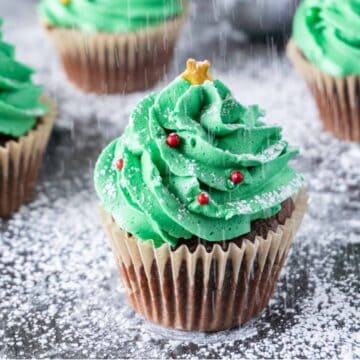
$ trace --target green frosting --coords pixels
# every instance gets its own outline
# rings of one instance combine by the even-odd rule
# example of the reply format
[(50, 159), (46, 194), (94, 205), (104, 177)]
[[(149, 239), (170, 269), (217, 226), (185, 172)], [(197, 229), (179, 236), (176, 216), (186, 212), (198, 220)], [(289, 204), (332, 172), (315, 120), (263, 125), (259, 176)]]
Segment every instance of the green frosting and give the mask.
[(308, 60), (330, 75), (338, 77), (356, 74), (360, 74), (360, 0), (305, 0), (300, 5), (295, 15), (293, 26), (293, 39)]
[(66, 4), (62, 3), (61, 0), (42, 0), (38, 7), (40, 17), (46, 22), (56, 26), (70, 28), (75, 28), (90, 32), (102, 31), (105, 32), (122, 32), (133, 31), (138, 29), (155, 25), (182, 13), (183, 9), (182, 0), (77, 0), (71, 0)]
[[(258, 119), (264, 114), (257, 106), (244, 107), (235, 100), (227, 87), (220, 81), (206, 81), (200, 85), (192, 85), (180, 76), (161, 92), (150, 95), (140, 102), (132, 113), (131, 120), (122, 137), (115, 140), (103, 151), (97, 162), (94, 177), (96, 190), (106, 211), (111, 213), (119, 226), (143, 240), (152, 239), (156, 247), (166, 242), (174, 246), (180, 238), (189, 239), (194, 235), (209, 241), (228, 240), (249, 232), (252, 220), (270, 217), (280, 210), (282, 201), (292, 196), (302, 186), (302, 177), (288, 166), (288, 161), (297, 154), (281, 137), (281, 127), (267, 126)], [(180, 136), (181, 144), (177, 147), (170, 147), (166, 141), (168, 134), (175, 132)], [(244, 181), (235, 185), (230, 179), (230, 175), (235, 169), (243, 173)], [(196, 198), (202, 191), (209, 195), (209, 203), (201, 206)], [(117, 159), (123, 159), (123, 170), (116, 169)]]
[(42, 92), (42, 88), (33, 84), (31, 80), (32, 69), (18, 62), (14, 58), (14, 47), (2, 40), (2, 19), (0, 19), (0, 134), (17, 138), (25, 134), (35, 125), (37, 117), (44, 115), (47, 111), (47, 107), (39, 99)]

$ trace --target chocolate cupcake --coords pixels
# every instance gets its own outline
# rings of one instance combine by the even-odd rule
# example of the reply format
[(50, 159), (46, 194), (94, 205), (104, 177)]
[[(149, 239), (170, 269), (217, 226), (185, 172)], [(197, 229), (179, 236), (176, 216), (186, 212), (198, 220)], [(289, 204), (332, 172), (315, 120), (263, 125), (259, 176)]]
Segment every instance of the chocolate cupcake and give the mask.
[(139, 0), (125, 1), (114, 0), (110, 1), (94, 0), (42, 0), (38, 8), (40, 18), (59, 53), (67, 76), (72, 83), (85, 92), (106, 93), (126, 93), (143, 90), (151, 87), (157, 83), (166, 72), (172, 57), (176, 41), (185, 18), (185, 5), (187, 0), (167, 0), (143, 1)]
[(324, 127), (335, 136), (341, 139), (360, 142), (360, 8), (357, 0), (335, 1), (312, 0), (302, 2), (297, 11), (294, 19), (292, 37), (288, 45), (287, 52), (289, 57), (297, 69), (301, 73), (315, 98)]
[(101, 218), (110, 241), (132, 308), (149, 320), (167, 327), (188, 330), (213, 331), (230, 328), (242, 324), (260, 313), (267, 305), (306, 207), (302, 177), (287, 164), (297, 153), (282, 139), (280, 127), (266, 125), (259, 120), (263, 113), (258, 106), (245, 107), (236, 101), (225, 85), (208, 74), (209, 63), (189, 60), (186, 71), (160, 92), (148, 96), (137, 105), (132, 114), (130, 123), (121, 137), (113, 141), (103, 152), (97, 162), (95, 172), (95, 188), (101, 200)]
[[(23, 203), (31, 198), (35, 187), (37, 177), (43, 156), (53, 124), (54, 117), (51, 100), (41, 97), (43, 91), (41, 87), (34, 85), (31, 80), (32, 69), (14, 60), (14, 47), (3, 41), (1, 27), (0, 29), (0, 217), (6, 217), (19, 208)], [(2, 24), (2, 19), (0, 19), (0, 28)]]

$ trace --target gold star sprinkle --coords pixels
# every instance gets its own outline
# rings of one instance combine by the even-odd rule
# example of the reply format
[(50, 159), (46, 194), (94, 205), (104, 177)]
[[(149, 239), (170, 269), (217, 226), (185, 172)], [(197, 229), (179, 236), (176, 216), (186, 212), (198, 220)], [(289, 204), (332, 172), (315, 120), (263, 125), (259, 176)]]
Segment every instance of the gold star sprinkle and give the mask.
[(182, 78), (188, 81), (193, 85), (198, 85), (203, 83), (207, 80), (213, 81), (212, 77), (208, 72), (210, 66), (210, 62), (206, 60), (201, 62), (198, 62), (193, 59), (188, 59), (186, 65), (186, 70), (181, 75)]
[(67, 5), (72, 1), (70, 0), (60, 0), (60, 1), (63, 5)]

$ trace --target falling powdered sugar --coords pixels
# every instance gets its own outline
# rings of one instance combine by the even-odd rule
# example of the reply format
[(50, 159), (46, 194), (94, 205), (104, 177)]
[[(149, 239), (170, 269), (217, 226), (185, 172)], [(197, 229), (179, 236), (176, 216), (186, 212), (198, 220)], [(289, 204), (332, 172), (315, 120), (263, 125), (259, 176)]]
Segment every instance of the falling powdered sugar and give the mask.
[[(60, 115), (48, 151), (34, 199), (8, 220), (0, 220), (0, 358), (180, 358), (184, 359), (221, 358), (360, 358), (359, 325), (359, 290), (360, 237), (359, 224), (360, 198), (360, 155), (358, 145), (341, 142), (323, 132), (311, 96), (305, 86), (289, 65), (283, 55), (261, 45), (228, 46), (225, 53), (223, 47), (233, 38), (232, 33), (221, 33), (220, 47), (217, 42), (218, 26), (212, 25), (205, 29), (197, 28), (198, 19), (194, 19), (185, 30), (179, 45), (173, 71), (164, 82), (172, 79), (189, 55), (215, 60), (213, 73), (231, 88), (235, 96), (245, 104), (258, 103), (267, 111), (268, 122), (277, 122), (284, 130), (284, 138), (300, 148), (300, 155), (293, 165), (304, 174), (310, 197), (309, 209), (295, 241), (270, 304), (260, 317), (240, 328), (213, 334), (188, 333), (156, 327), (134, 314), (126, 303), (125, 291), (120, 282), (114, 260), (99, 221), (92, 177), (95, 159), (109, 142), (120, 135), (134, 106), (143, 98), (143, 94), (103, 97), (81, 94), (70, 87), (59, 68), (53, 50), (31, 14), (33, 2), (19, 0), (18, 13), (9, 4), (4, 11), (7, 40), (18, 44), (18, 58), (25, 58), (39, 70), (38, 78), (57, 101)], [(194, 33), (209, 34), (197, 39), (192, 38)], [(114, 191), (108, 183), (106, 191)], [(179, 216), (185, 216), (179, 208)]]

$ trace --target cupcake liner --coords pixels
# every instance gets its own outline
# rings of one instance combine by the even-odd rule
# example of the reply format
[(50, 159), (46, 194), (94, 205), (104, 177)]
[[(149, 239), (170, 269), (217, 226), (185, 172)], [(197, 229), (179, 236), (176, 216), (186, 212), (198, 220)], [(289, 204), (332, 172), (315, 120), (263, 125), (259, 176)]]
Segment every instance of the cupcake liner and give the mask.
[(0, 146), (0, 217), (6, 217), (17, 210), (24, 203), (30, 199), (34, 191), (44, 152), (53, 126), (55, 115), (55, 104), (49, 99), (44, 97), (44, 101), (49, 105), (50, 112), (43, 117), (39, 119), (35, 128), (17, 140), (13, 140), (6, 142), (5, 146)]
[(166, 73), (174, 51), (176, 41), (185, 17), (185, 14), (174, 18), (156, 26), (127, 33), (86, 33), (76, 29), (59, 28), (49, 25), (45, 26), (59, 53), (68, 79), (76, 86), (86, 92), (93, 92), (102, 94), (107, 93), (131, 92), (144, 90), (156, 84)]
[(266, 238), (257, 237), (253, 242), (245, 240), (240, 248), (232, 242), (226, 251), (216, 244), (209, 253), (204, 246), (199, 245), (193, 253), (184, 245), (173, 251), (169, 245), (165, 244), (155, 249), (150, 241), (141, 241), (121, 230), (110, 215), (101, 209), (101, 217), (104, 228), (110, 239), (110, 243), (131, 305), (135, 311), (154, 323), (167, 327), (185, 330), (216, 331), (231, 328), (244, 323), (257, 315), (267, 306), (294, 236), (305, 212), (307, 201), (306, 192), (302, 189), (294, 199), (295, 209), (292, 215), (283, 225), (279, 225), (276, 232), (270, 231)]
[(304, 78), (316, 101), (322, 121), (326, 130), (330, 132), (336, 137), (345, 140), (360, 142), (360, 76), (334, 77), (323, 72), (307, 60), (291, 39), (286, 49), (288, 56), (294, 65)]

